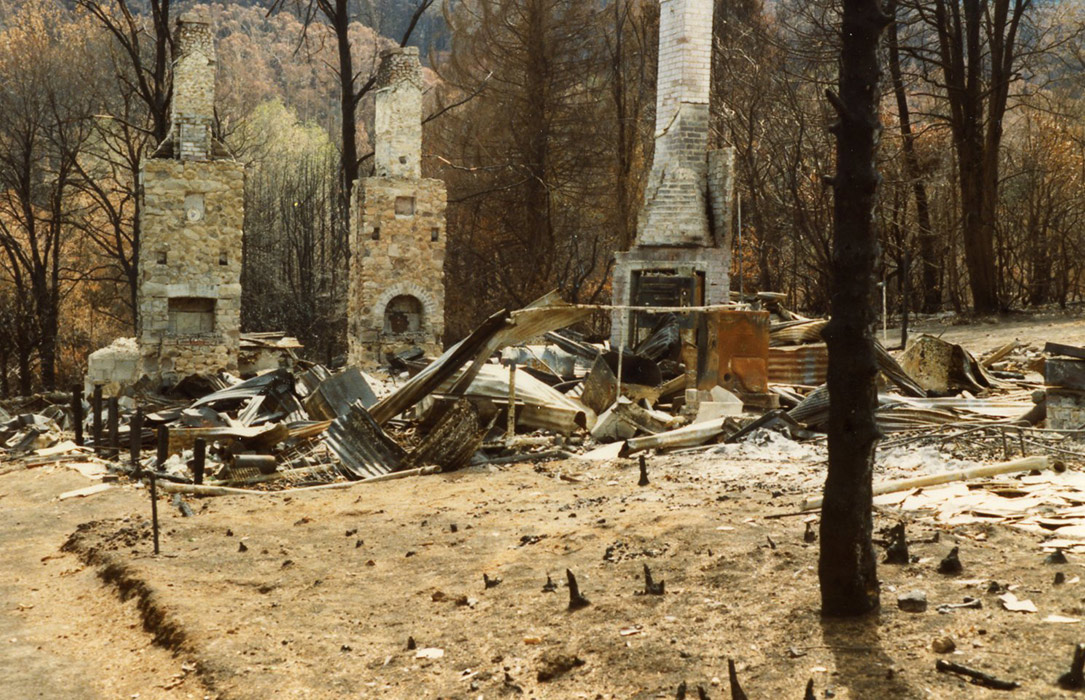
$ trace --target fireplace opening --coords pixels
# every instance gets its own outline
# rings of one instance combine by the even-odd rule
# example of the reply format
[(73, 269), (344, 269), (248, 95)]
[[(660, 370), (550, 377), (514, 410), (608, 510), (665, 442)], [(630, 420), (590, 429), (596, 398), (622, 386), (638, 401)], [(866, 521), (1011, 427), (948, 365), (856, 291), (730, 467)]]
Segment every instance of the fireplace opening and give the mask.
[(167, 332), (172, 335), (197, 335), (214, 333), (215, 327), (215, 308), (216, 300), (212, 298), (182, 297), (176, 297), (168, 299), (168, 321)]
[(384, 333), (389, 334), (399, 335), (421, 331), (422, 326), (423, 308), (421, 302), (415, 297), (408, 295), (400, 295), (391, 299), (385, 309), (384, 320)]

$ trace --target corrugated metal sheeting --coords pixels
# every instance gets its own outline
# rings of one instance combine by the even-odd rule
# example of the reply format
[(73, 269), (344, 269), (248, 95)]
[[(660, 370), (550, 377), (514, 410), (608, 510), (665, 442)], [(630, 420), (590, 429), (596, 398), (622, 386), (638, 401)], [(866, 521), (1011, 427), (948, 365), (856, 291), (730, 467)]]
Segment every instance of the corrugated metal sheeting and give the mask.
[(360, 402), (355, 402), (347, 413), (335, 420), (327, 430), (325, 441), (339, 459), (344, 475), (351, 479), (362, 479), (389, 473), (399, 469), (407, 454), (379, 427)]
[(818, 387), (827, 381), (828, 351), (824, 343), (785, 347), (773, 347), (768, 350), (768, 377), (770, 383)]

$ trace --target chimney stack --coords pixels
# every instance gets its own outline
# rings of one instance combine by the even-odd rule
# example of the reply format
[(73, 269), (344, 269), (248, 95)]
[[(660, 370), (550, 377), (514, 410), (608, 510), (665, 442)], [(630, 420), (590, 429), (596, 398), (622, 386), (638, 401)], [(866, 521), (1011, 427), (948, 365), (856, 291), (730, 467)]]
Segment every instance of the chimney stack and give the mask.
[(211, 155), (211, 139), (214, 105), (216, 59), (210, 20), (205, 11), (193, 10), (178, 17), (175, 38), (173, 73), (173, 90), (171, 110), (172, 137), (174, 141), (174, 156), (183, 160), (208, 160)]
[(417, 47), (404, 47), (383, 52), (376, 85), (374, 137), (375, 141), (375, 177), (421, 178), (422, 108), (422, 73)]

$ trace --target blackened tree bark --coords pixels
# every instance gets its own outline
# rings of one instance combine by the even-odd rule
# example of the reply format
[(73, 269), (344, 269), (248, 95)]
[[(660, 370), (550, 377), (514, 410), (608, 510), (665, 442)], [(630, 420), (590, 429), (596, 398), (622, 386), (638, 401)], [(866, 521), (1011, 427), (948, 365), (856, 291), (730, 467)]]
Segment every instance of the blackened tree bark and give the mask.
[[(890, 0), (888, 8), (893, 21), (888, 28), (888, 52), (891, 80), (898, 111), (898, 120), (906, 173), (911, 183), (916, 206), (917, 221), (919, 228), (919, 252), (923, 285), (921, 310), (926, 313), (936, 313), (941, 305), (940, 263), (936, 250), (936, 237), (932, 228), (929, 203), (926, 186), (915, 147), (915, 135), (912, 127), (910, 111), (901, 68), (899, 42), (896, 24), (898, 0)], [(905, 299), (903, 303), (907, 304), (909, 300)]]
[(880, 34), (889, 21), (876, 0), (843, 0), (839, 96), (830, 91), (827, 96), (839, 115), (832, 129), (837, 142), (837, 172), (832, 181), (834, 192), (834, 223), (831, 321), (824, 333), (829, 350), (828, 386), (831, 399), (829, 430), (829, 465), (822, 510), (819, 573), (823, 616), (862, 616), (880, 607), (875, 555), (872, 544), (872, 478), (874, 450), (879, 434), (875, 421), (877, 364), (872, 329), (875, 319), (875, 267), (879, 248), (873, 223), (873, 210), (879, 177), (874, 162), (880, 127), (877, 111), (880, 73), (877, 49)]

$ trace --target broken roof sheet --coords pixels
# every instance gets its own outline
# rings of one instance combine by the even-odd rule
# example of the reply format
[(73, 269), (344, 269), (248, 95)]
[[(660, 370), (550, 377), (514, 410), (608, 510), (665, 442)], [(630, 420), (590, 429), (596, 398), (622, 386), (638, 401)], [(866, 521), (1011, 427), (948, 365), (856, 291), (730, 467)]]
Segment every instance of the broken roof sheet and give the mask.
[(592, 309), (577, 307), (562, 301), (555, 291), (541, 298), (527, 308), (512, 312), (500, 312), (490, 317), (466, 338), (450, 348), (436, 360), (396, 391), (373, 406), (370, 412), (377, 424), (384, 424), (432, 393), (461, 368), (471, 363), (449, 390), (451, 395), (460, 395), (471, 384), (481, 367), (494, 352), (507, 345), (524, 342), (553, 330), (573, 324), (588, 317)]
[(349, 411), (332, 422), (325, 434), (325, 442), (341, 461), (341, 470), (349, 479), (362, 479), (389, 473), (395, 471), (401, 467), (406, 454), (380, 427), (360, 402), (354, 402)]

